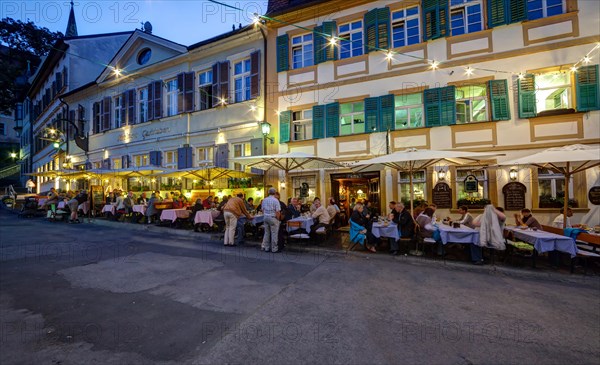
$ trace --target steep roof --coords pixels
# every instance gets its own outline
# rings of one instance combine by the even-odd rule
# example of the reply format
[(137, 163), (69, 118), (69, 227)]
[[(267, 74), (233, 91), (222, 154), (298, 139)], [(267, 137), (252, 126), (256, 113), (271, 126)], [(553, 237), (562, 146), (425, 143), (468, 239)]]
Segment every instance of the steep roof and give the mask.
[(326, 2), (328, 0), (269, 0), (267, 12), (267, 16), (273, 16), (282, 14), (288, 12), (311, 6), (317, 4)]

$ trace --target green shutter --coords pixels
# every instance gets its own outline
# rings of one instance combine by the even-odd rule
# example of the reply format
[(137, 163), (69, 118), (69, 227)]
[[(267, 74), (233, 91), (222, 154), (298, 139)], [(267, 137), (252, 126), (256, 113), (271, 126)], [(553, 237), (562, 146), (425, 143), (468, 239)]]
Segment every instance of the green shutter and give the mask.
[(424, 30), (424, 40), (434, 39), (446, 36), (448, 33), (448, 0), (423, 0), (423, 19), (422, 19)]
[(290, 132), (291, 126), (292, 112), (290, 111), (284, 111), (280, 113), (279, 117), (279, 121), (280, 143), (286, 143), (290, 141)]
[(598, 79), (599, 65), (593, 65), (591, 66), (584, 66), (579, 69), (576, 74), (576, 91), (577, 111), (587, 111), (600, 109), (599, 77)]
[(320, 63), (324, 62), (324, 54), (323, 50), (326, 44), (325, 37), (321, 34), (323, 30), (322, 26), (318, 26), (313, 29), (313, 52), (314, 64), (316, 65)]
[(455, 124), (456, 120), (456, 112), (455, 89), (454, 85), (442, 88), (428, 89), (424, 91), (425, 127), (432, 127)]
[(506, 10), (506, 0), (488, 0), (488, 28), (492, 28), (496, 26), (502, 25), (507, 23)]
[(325, 38), (325, 41), (323, 49), (324, 55), (324, 61), (332, 61), (337, 60), (337, 46), (329, 44), (329, 40), (328, 38), (336, 35), (337, 31), (337, 26), (335, 21), (329, 21), (322, 24), (323, 33), (329, 36)]
[(387, 7), (377, 9), (377, 44), (379, 48), (384, 50), (390, 48), (390, 27), (390, 22), (391, 20), (390, 9)]
[(519, 118), (523, 119), (526, 118), (535, 117), (537, 114), (536, 106), (535, 83), (535, 79), (534, 75), (528, 74), (518, 81), (519, 114)]
[(376, 132), (378, 127), (379, 113), (379, 98), (377, 97), (364, 98), (365, 122), (365, 132), (368, 133)]
[(277, 72), (287, 71), (289, 68), (289, 36), (286, 34), (277, 37), (277, 46), (276, 50), (277, 56), (276, 54), (277, 60)]
[(313, 123), (312, 127), (313, 138), (316, 139), (320, 138), (324, 138), (325, 134), (324, 132), (325, 128), (325, 105), (317, 105), (313, 107)]
[(339, 136), (339, 126), (340, 122), (339, 111), (339, 103), (335, 102), (336, 103), (331, 103), (326, 105), (326, 138)]
[(365, 49), (365, 53), (368, 53), (377, 49), (377, 9), (373, 9), (364, 15), (364, 33)]
[(509, 16), (507, 22), (512, 23), (519, 22), (527, 19), (527, 0), (508, 0), (507, 6), (508, 4), (507, 11)]
[(390, 94), (379, 97), (380, 113), (380, 124), (379, 131), (395, 130), (395, 97), (393, 94)]
[(329, 38), (336, 33), (336, 21), (331, 21), (329, 22), (325, 22), (320, 26), (315, 27), (313, 31), (313, 47), (314, 61), (315, 65), (321, 63), (332, 60), (337, 60), (337, 47), (329, 44)]
[(508, 85), (507, 80), (490, 80), (488, 86), (490, 97), (491, 102), (492, 118), (493, 121), (502, 120), (510, 120), (510, 113), (508, 91)]

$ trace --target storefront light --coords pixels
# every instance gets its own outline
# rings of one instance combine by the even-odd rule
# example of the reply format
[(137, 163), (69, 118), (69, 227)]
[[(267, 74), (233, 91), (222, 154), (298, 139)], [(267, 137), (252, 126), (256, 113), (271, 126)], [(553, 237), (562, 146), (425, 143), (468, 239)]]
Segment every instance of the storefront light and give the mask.
[(517, 180), (518, 176), (518, 171), (515, 169), (511, 169), (509, 172), (509, 177), (511, 181), (513, 181)]

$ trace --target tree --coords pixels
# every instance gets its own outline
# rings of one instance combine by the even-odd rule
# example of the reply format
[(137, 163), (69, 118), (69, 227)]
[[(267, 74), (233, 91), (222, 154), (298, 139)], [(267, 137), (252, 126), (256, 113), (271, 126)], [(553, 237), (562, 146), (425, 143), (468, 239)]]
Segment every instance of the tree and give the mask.
[(23, 99), (29, 86), (25, 78), (29, 61), (32, 73), (39, 64), (41, 58), (49, 53), (56, 41), (65, 36), (60, 32), (53, 32), (44, 27), (38, 27), (31, 21), (24, 22), (10, 18), (5, 18), (0, 21), (0, 68), (2, 72), (0, 76), (0, 113), (11, 113), (15, 103)]

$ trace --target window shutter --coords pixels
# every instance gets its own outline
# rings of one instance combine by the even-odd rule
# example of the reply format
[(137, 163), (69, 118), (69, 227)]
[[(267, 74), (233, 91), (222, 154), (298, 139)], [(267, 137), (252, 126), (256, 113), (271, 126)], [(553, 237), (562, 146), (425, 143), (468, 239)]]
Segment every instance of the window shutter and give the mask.
[(395, 98), (393, 94), (384, 95), (379, 98), (380, 112), (380, 124), (379, 131), (395, 130)]
[(226, 103), (230, 101), (229, 82), (230, 74), (229, 76), (230, 66), (230, 61), (225, 61), (220, 63), (219, 78), (220, 87), (219, 85), (220, 92), (220, 96)]
[(108, 158), (102, 160), (102, 169), (106, 169), (107, 170), (111, 169), (111, 160)]
[(195, 72), (189, 72), (184, 75), (184, 105), (183, 112), (190, 112), (194, 111), (194, 92)]
[(228, 153), (228, 144), (221, 144), (216, 146), (215, 151), (215, 159), (214, 157), (215, 165), (216, 167), (229, 168)]
[(154, 97), (152, 102), (153, 104), (153, 108), (154, 112), (152, 120), (153, 119), (159, 119), (161, 118), (163, 113), (162, 96), (162, 91), (163, 85), (162, 81), (158, 80), (160, 81), (156, 81), (153, 83), (154, 91), (153, 93)]
[(57, 72), (55, 78), (56, 83), (58, 92), (60, 92), (64, 86), (63, 81), (62, 73), (61, 72)]
[(384, 49), (388, 49), (390, 45), (390, 22), (391, 18), (390, 9), (387, 7), (377, 9), (377, 37), (378, 39), (377, 43), (379, 48)]
[(279, 142), (282, 143), (286, 143), (290, 141), (290, 132), (291, 126), (292, 112), (290, 111), (282, 111), (279, 116), (279, 131), (280, 135)]
[(250, 87), (250, 95), (251, 99), (257, 98), (260, 94), (260, 51), (256, 51), (251, 53), (250, 60), (251, 64)]
[[(338, 56), (337, 47), (335, 46), (329, 45), (327, 37), (323, 48), (324, 56), (324, 61), (332, 61), (337, 60)], [(322, 24), (323, 33), (331, 37), (336, 35), (337, 31), (337, 26), (335, 21), (329, 21)]]
[(189, 168), (193, 166), (193, 160), (192, 147), (180, 147), (182, 148), (178, 148), (177, 152), (178, 156), (177, 163), (178, 169), (184, 169)]
[(74, 110), (70, 110), (69, 109), (68, 118), (71, 123), (68, 123), (67, 128), (67, 132), (69, 139), (70, 140), (74, 140), (75, 136), (75, 130), (73, 127), (74, 122), (75, 124), (76, 116), (76, 111)]
[(111, 128), (111, 98), (109, 97), (105, 97), (102, 101), (102, 131), (110, 130)]
[(277, 50), (276, 54), (277, 60), (277, 72), (281, 72), (289, 70), (289, 36), (286, 34), (277, 37), (276, 44)]
[(101, 108), (100, 102), (94, 102), (93, 105), (93, 133), (99, 133), (101, 125), (100, 114), (100, 106)]
[(368, 53), (372, 51), (376, 51), (377, 43), (377, 13), (378, 9), (374, 9), (364, 14), (364, 29), (365, 49), (365, 53)]
[(150, 162), (149, 160), (151, 166), (159, 166), (159, 168), (162, 164), (162, 152), (160, 151), (151, 151), (149, 154), (150, 160)]
[(487, 5), (488, 3), (488, 28), (492, 28), (496, 26), (502, 25), (507, 23), (506, 10), (506, 0), (488, 0)]
[(127, 118), (127, 91), (124, 91), (121, 95), (121, 101), (120, 99), (121, 105), (120, 113), (121, 125), (119, 126), (114, 126), (117, 127), (122, 127), (128, 125)]
[(317, 105), (313, 107), (313, 139), (324, 138), (325, 132), (324, 134), (325, 126), (325, 105)]
[(132, 125), (136, 123), (136, 114), (135, 110), (136, 110), (135, 106), (136, 90), (134, 89), (130, 89), (124, 93), (125, 95), (124, 101), (124, 105), (126, 109), (126, 118), (122, 120), (124, 120), (127, 125)]
[(456, 117), (455, 88), (454, 86), (449, 86), (447, 87), (430, 89), (424, 90), (424, 95), (425, 123), (427, 127), (432, 127), (455, 124)]
[(600, 109), (599, 77), (598, 79), (599, 65), (583, 66), (576, 72), (576, 93), (577, 111), (588, 111)]
[(428, 40), (435, 39), (446, 36), (448, 33), (448, 0), (423, 0), (423, 16), (424, 36), (424, 40)]
[(121, 165), (123, 169), (128, 169), (130, 166), (130, 156), (128, 155), (123, 155), (122, 157), (122, 161)]
[[(260, 156), (265, 154), (264, 149), (264, 145), (265, 141), (264, 138), (255, 138), (250, 140), (251, 148), (251, 156)], [(252, 174), (263, 175), (264, 171), (260, 169), (252, 168), (251, 167), (250, 171)]]
[(213, 107), (214, 107), (218, 106), (220, 101), (219, 98), (220, 93), (219, 86), (220, 88), (219, 77), (220, 73), (219, 72), (220, 67), (220, 63), (215, 63), (212, 67), (212, 99), (213, 99), (212, 103)]
[(523, 79), (518, 79), (518, 88), (519, 110), (519, 118), (523, 119), (526, 118), (535, 117), (537, 114), (536, 104), (535, 85), (535, 79), (534, 75), (528, 74), (523, 77)]
[(378, 127), (379, 113), (379, 98), (377, 97), (364, 98), (365, 118), (365, 132), (368, 133), (376, 132)]
[(155, 119), (154, 116), (154, 101), (153, 103), (154, 97), (154, 85), (155, 84), (151, 83), (147, 85), (147, 95), (148, 93), (147, 100), (147, 109), (148, 107), (147, 117), (148, 121)]
[(177, 112), (181, 114), (184, 110), (184, 73), (179, 73), (177, 76), (177, 90), (178, 88), (177, 97)]
[(527, 0), (507, 0), (507, 5), (508, 11), (505, 10), (509, 16), (508, 23), (513, 23), (522, 21), (527, 19)]
[(326, 41), (324, 36), (322, 36), (323, 28), (322, 26), (316, 26), (313, 31), (313, 52), (314, 64), (316, 65), (320, 63), (324, 62), (324, 52), (322, 51), (326, 45)]
[(331, 103), (326, 105), (326, 136), (327, 138), (339, 136), (339, 102), (334, 102), (336, 103)]
[(488, 87), (490, 95), (492, 115), (492, 121), (505, 120), (510, 120), (509, 98), (508, 95), (508, 85), (507, 80), (489, 80)]
[(69, 85), (68, 80), (68, 70), (66, 66), (64, 67), (63, 68), (62, 74), (63, 80), (63, 86), (67, 86)]

